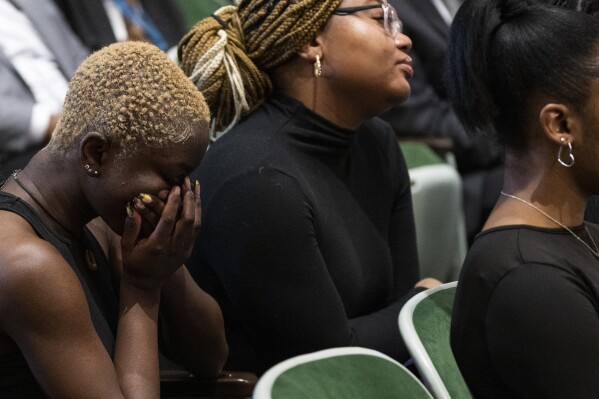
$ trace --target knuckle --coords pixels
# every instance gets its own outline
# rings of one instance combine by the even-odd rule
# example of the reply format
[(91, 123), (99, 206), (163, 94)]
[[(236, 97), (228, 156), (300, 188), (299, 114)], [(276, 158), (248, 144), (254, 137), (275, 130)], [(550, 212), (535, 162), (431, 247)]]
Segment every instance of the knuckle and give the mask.
[(194, 223), (194, 219), (187, 217), (185, 217), (181, 219), (181, 222), (184, 227), (189, 227), (193, 225)]
[(174, 224), (176, 219), (174, 216), (166, 215), (167, 216), (163, 216), (163, 222), (167, 223), (168, 224)]

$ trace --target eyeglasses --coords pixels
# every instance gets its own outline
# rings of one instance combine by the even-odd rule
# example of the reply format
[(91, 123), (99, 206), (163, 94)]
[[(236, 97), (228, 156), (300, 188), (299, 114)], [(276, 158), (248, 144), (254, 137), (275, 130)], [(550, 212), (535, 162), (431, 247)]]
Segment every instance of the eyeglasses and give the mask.
[(394, 7), (386, 2), (379, 4), (375, 4), (362, 6), (339, 8), (333, 11), (333, 15), (346, 16), (361, 11), (369, 10), (379, 8), (383, 8), (383, 19), (385, 32), (390, 36), (394, 38), (398, 33), (402, 33), (403, 29), (403, 22), (400, 20)]

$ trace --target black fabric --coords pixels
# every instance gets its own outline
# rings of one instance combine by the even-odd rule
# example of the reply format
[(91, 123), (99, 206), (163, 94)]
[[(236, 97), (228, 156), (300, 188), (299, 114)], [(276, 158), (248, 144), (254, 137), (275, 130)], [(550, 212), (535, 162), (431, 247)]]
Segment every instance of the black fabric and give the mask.
[(587, 202), (587, 204), (585, 212), (585, 220), (589, 221), (593, 223), (599, 223), (599, 196), (591, 196)]
[[(61, 254), (73, 269), (80, 281), (88, 303), (92, 320), (95, 328), (108, 353), (112, 356), (114, 347), (118, 313), (118, 301), (111, 282), (108, 264), (102, 249), (89, 230), (85, 229), (84, 234), (80, 242), (71, 241), (56, 234), (43, 224), (33, 209), (27, 204), (18, 198), (8, 193), (0, 192), (0, 210), (10, 211), (23, 217), (33, 228), (39, 236), (54, 246)], [(44, 397), (22, 354), (18, 352), (0, 356), (0, 398), (27, 398)], [(85, 251), (90, 250), (97, 264), (97, 270), (93, 270), (87, 265)]]
[[(599, 261), (588, 248), (563, 229), (551, 229), (526, 226), (508, 226), (488, 230), (478, 235), (466, 259), (459, 282), (454, 305), (451, 335), (451, 343), (457, 362), (474, 397), (478, 399), (495, 398), (595, 398), (599, 388)], [(587, 227), (595, 242), (599, 242), (599, 226), (587, 223)], [(582, 225), (572, 230), (594, 247)]]
[(399, 360), (406, 360), (408, 355), (399, 335), (396, 318), (403, 303), (418, 290), (412, 289), (419, 276), (409, 179), (403, 157), (391, 128), (380, 120), (370, 120), (356, 131), (344, 130), (313, 113), (295, 100), (278, 93), (258, 110), (210, 147), (197, 173), (201, 186), (203, 215), (202, 228), (189, 265), (190, 271), (199, 284), (218, 300), (224, 313), (230, 356), (227, 368), (261, 372), (274, 364), (291, 356), (330, 347), (356, 345), (377, 349)]
[[(94, 51), (116, 41), (113, 31), (101, 0), (53, 0), (60, 7), (73, 30), (87, 47)], [(175, 0), (139, 0), (144, 10), (148, 14), (170, 46), (175, 46), (186, 32), (186, 24), (179, 10)]]

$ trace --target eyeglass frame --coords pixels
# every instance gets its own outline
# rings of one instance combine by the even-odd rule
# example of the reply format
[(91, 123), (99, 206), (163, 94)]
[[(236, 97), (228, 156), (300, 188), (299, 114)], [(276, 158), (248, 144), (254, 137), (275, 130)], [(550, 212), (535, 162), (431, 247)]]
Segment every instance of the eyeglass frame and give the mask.
[[(383, 8), (384, 27), (385, 31), (389, 36), (394, 37), (398, 34), (403, 32), (403, 23), (399, 17), (395, 8), (386, 1), (384, 3), (350, 7), (340, 8), (335, 9), (332, 14), (340, 16), (347, 16), (357, 12), (378, 8)], [(395, 20), (391, 20), (390, 13), (395, 15)]]

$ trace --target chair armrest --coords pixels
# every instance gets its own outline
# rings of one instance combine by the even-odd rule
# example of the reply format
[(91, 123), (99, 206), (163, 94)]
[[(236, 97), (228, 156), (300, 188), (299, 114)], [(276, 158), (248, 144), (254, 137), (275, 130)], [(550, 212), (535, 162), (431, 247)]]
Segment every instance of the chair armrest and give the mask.
[(194, 377), (191, 373), (181, 370), (160, 370), (161, 382), (161, 398), (229, 398), (234, 399), (251, 397), (257, 380), (257, 376), (250, 372), (228, 371), (223, 371), (220, 376), (214, 379), (201, 379)]

